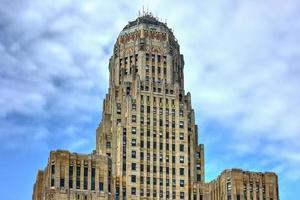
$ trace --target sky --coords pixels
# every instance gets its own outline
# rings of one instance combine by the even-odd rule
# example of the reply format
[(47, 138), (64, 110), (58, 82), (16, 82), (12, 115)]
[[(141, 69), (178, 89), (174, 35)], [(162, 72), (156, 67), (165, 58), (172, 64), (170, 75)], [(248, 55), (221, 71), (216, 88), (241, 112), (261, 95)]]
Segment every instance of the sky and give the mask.
[(102, 103), (108, 87), (108, 63), (118, 34), (127, 23), (135, 19), (143, 6), (173, 29), (175, 35), (179, 42), (185, 61), (185, 90), (192, 93), (192, 103), (196, 113), (196, 120), (199, 127), (199, 143), (205, 143), (206, 181), (216, 178), (225, 168), (239, 168), (256, 171), (275, 171), (279, 176), (280, 200), (297, 200), (300, 187), (300, 34), (300, 0), (226, 0), (222, 1), (200, 0), (196, 1), (158, 0), (147, 1), (135, 0), (128, 1), (80, 0), (0, 0), (0, 177), (1, 197), (6, 200), (31, 200), (32, 190), (38, 169), (43, 169), (46, 165), (49, 152), (56, 149), (65, 149), (76, 152), (89, 153), (95, 148), (95, 131), (101, 119)]

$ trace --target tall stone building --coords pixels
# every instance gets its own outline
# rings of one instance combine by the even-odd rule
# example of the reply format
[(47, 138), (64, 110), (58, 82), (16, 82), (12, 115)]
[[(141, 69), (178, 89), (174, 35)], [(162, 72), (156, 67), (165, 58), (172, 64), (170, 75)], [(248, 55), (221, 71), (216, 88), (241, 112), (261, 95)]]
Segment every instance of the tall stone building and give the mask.
[(146, 13), (126, 25), (117, 38), (112, 55), (109, 62), (109, 89), (103, 104), (102, 120), (96, 132), (96, 149), (91, 155), (84, 155), (62, 151), (51, 152), (47, 167), (44, 171), (39, 171), (33, 194), (33, 200), (64, 199), (92, 200), (105, 199), (182, 199), (215, 200), (231, 199), (244, 200), (278, 200), (277, 177), (274, 173), (264, 173), (245, 172), (236, 169), (224, 171), (217, 179), (209, 183), (205, 183), (204, 177), (204, 144), (198, 144), (198, 133), (194, 111), (191, 105), (191, 94), (184, 91), (184, 61), (183, 56), (180, 52), (180, 47), (172, 31), (166, 24), (159, 21), (150, 14)]

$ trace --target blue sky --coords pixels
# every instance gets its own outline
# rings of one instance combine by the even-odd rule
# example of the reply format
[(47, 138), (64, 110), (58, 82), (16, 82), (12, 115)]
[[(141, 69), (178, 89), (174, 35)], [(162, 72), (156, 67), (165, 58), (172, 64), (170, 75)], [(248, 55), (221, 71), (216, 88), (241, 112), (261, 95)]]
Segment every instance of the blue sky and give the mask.
[(199, 142), (204, 143), (206, 150), (206, 180), (214, 179), (225, 168), (239, 167), (247, 170), (264, 171), (274, 171), (280, 175), (280, 200), (297, 200), (297, 194), (300, 188), (300, 39), (300, 2), (296, 0), (256, 0), (240, 1), (236, 0), (214, 1), (209, 0), (195, 1), (123, 1), (62, 0), (58, 1), (46, 0), (1, 0), (0, 5), (0, 150), (1, 161), (0, 170), (2, 198), (6, 200), (31, 200), (32, 188), (38, 169), (45, 167), (50, 150), (59, 149), (88, 153), (95, 147), (95, 130), (101, 118), (102, 102), (108, 87), (108, 62), (116, 37), (127, 22), (136, 18), (138, 11), (144, 5), (172, 28), (181, 46), (181, 50), (185, 57), (185, 89), (191, 93), (199, 127)]

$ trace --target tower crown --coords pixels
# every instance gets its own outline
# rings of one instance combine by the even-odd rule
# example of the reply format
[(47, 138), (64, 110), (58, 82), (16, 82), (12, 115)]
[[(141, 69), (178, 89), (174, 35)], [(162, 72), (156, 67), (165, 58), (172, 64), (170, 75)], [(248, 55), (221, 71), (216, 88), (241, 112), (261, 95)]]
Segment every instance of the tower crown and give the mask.
[(172, 30), (168, 28), (167, 24), (160, 21), (159, 20), (158, 18), (153, 16), (151, 12), (147, 12), (140, 16), (136, 19), (134, 21), (130, 21), (123, 29), (123, 30), (130, 29), (130, 28), (135, 26), (139, 24), (143, 24), (157, 26), (161, 26), (167, 29), (171, 32), (172, 32)]

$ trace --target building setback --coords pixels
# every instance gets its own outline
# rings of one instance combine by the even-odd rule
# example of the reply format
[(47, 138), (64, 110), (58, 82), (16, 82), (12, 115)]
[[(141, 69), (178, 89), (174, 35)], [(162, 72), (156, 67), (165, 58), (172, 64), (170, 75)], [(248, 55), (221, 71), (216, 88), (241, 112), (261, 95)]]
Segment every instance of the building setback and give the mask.
[(33, 200), (59, 200), (72, 199), (77, 200), (124, 199), (161, 199), (218, 200), (278, 200), (278, 181), (275, 173), (264, 173), (246, 172), (236, 169), (226, 170), (215, 180), (209, 183), (205, 183), (204, 174), (204, 144), (198, 144), (198, 131), (194, 111), (191, 105), (191, 94), (184, 91), (184, 59), (180, 51), (180, 47), (172, 31), (166, 24), (159, 21), (147, 12), (133, 21), (128, 23), (120, 33), (114, 46), (113, 54), (109, 62), (109, 89), (103, 104), (102, 120), (96, 132), (96, 149), (92, 154), (86, 155), (78, 154), (60, 150), (51, 152), (47, 167), (43, 172), (39, 170), (33, 193)]

